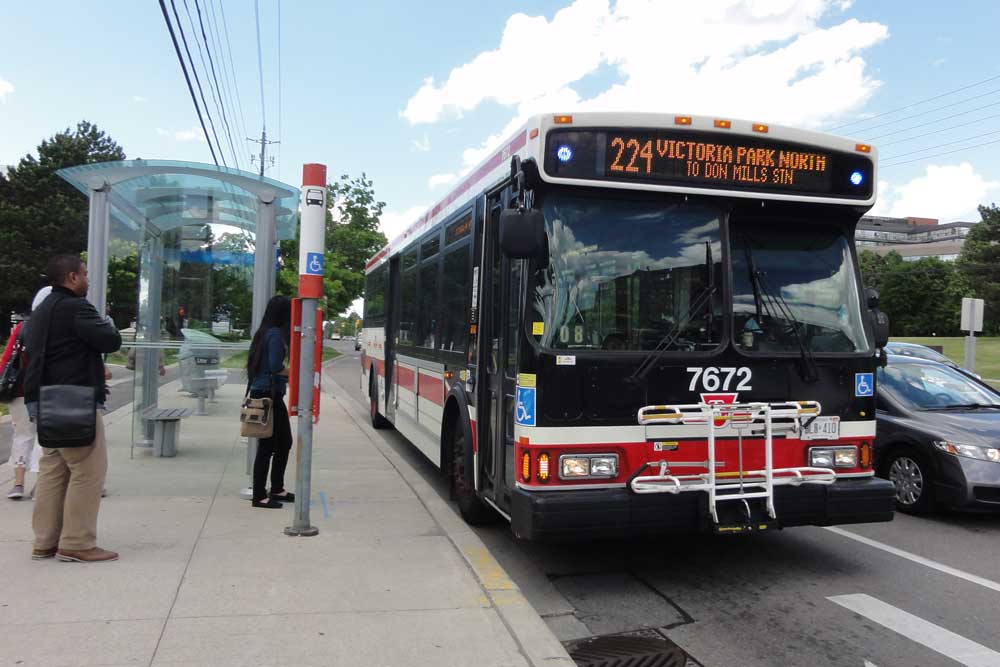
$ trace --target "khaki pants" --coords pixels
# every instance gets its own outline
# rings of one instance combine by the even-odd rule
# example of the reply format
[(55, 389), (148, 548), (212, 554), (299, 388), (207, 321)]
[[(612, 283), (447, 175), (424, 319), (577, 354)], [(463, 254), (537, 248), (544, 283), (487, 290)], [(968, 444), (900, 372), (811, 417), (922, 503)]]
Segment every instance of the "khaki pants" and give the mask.
[(93, 445), (84, 447), (60, 448), (45, 448), (39, 466), (39, 475), (36, 487), (33, 526), (35, 537), (34, 549), (43, 550), (55, 548), (76, 551), (88, 550), (97, 546), (97, 518), (107, 470), (107, 453), (102, 413), (98, 412), (96, 418), (96, 435)]

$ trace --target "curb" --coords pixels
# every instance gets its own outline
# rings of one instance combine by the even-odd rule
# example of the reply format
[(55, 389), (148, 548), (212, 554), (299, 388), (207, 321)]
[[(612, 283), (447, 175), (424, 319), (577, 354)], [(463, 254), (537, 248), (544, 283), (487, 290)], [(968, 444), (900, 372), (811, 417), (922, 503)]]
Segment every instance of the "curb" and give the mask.
[[(556, 637), (482, 541), (428, 483), (383, 440), (374, 436), (359, 415), (368, 418), (359, 406), (340, 397), (339, 393), (330, 392), (332, 397), (356, 424), (411, 488), (419, 500), (466, 562), (524, 656), (532, 667), (547, 665), (571, 667), (576, 664)], [(348, 390), (330, 376), (328, 381), (346, 395)], [(344, 355), (326, 363), (350, 358)]]

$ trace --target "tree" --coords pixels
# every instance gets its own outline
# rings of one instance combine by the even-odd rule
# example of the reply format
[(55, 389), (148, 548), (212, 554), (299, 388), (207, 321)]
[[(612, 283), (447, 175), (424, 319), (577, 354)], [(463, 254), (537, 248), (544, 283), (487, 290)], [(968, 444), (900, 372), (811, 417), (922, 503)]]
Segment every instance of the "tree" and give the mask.
[(925, 336), (935, 334), (940, 336), (955, 335), (959, 334), (959, 324), (963, 281), (954, 264), (935, 258), (925, 258), (911, 262), (903, 261), (897, 253), (891, 252), (885, 258), (885, 268), (881, 275), (880, 307), (889, 316), (891, 331), (894, 336)]
[[(343, 174), (338, 182), (327, 185), (329, 207), (326, 215), (324, 297), (324, 311), (330, 315), (342, 313), (363, 293), (365, 280), (365, 266), (368, 260), (386, 244), (386, 238), (379, 229), (379, 220), (386, 203), (376, 200), (373, 183), (363, 172), (357, 179)], [(277, 292), (291, 296), (297, 295), (298, 275), (298, 239), (281, 242), (279, 246), (282, 266), (277, 277)]]
[(978, 207), (983, 220), (971, 228), (958, 259), (958, 268), (967, 281), (970, 294), (985, 301), (984, 308), (984, 333), (1000, 334), (1000, 208), (995, 205)]
[(57, 253), (81, 253), (86, 250), (88, 217), (88, 198), (55, 173), (59, 169), (76, 165), (126, 159), (123, 149), (95, 125), (82, 120), (75, 129), (68, 128), (41, 143), (37, 148), (38, 156), (26, 155), (0, 181), (0, 278), (4, 290), (0, 294), (0, 327), (7, 327), (7, 312), (27, 310), (34, 292), (45, 283), (43, 272), (48, 259)]

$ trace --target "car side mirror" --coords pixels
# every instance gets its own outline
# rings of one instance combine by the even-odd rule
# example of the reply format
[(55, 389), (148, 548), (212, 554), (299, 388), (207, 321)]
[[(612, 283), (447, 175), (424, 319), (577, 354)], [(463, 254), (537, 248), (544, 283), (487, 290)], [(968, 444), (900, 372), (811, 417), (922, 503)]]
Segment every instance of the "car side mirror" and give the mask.
[(500, 246), (505, 255), (512, 259), (529, 259), (539, 257), (545, 247), (544, 219), (541, 211), (534, 209), (506, 209), (501, 212), (499, 223)]

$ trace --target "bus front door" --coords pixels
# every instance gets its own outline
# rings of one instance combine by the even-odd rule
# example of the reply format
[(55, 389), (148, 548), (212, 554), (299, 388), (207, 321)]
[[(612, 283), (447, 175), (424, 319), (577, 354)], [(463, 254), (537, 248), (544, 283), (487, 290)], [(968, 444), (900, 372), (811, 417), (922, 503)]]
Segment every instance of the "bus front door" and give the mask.
[(390, 421), (394, 421), (397, 396), (394, 371), (396, 342), (398, 341), (401, 306), (400, 258), (396, 256), (390, 260), (386, 316), (386, 334), (384, 344), (385, 400), (384, 413)]
[(485, 482), (481, 487), (503, 510), (508, 507), (509, 498), (502, 491), (514, 485), (514, 410), (521, 311), (521, 260), (512, 261), (503, 255), (499, 246), (499, 217), (502, 209), (499, 198), (491, 197), (488, 201), (488, 213), (484, 237), (482, 305), (480, 310), (485, 326), (480, 329), (481, 368), (486, 370), (486, 377), (479, 403), (486, 408), (488, 414), (480, 416), (481, 432), (480, 462)]

